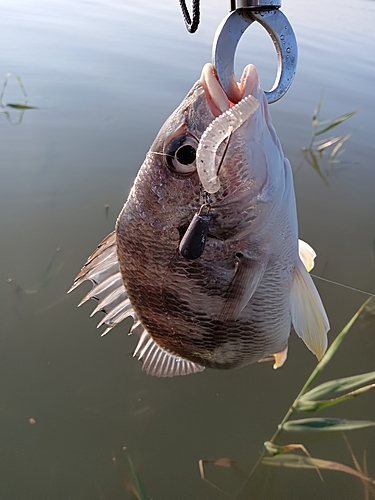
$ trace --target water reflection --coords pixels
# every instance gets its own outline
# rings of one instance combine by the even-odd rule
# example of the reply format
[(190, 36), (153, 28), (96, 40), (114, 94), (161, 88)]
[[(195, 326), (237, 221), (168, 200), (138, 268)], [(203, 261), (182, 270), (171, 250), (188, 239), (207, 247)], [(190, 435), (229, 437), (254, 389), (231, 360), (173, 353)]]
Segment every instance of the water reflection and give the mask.
[[(7, 73), (6, 75), (0, 95), (0, 112), (4, 114), (11, 124), (18, 125), (23, 122), (22, 121), (25, 111), (31, 109), (36, 109), (35, 107), (28, 104), (27, 99), (27, 94), (21, 79), (18, 75), (14, 75), (11, 73)], [(9, 80), (12, 76), (15, 78), (19, 86), (20, 92), (22, 93), (22, 97), (27, 100), (24, 102), (5, 102), (4, 104), (5, 94)], [(13, 113), (13, 114), (6, 108), (10, 108), (14, 110), (20, 110), (19, 114)], [(13, 117), (16, 116), (16, 118)]]

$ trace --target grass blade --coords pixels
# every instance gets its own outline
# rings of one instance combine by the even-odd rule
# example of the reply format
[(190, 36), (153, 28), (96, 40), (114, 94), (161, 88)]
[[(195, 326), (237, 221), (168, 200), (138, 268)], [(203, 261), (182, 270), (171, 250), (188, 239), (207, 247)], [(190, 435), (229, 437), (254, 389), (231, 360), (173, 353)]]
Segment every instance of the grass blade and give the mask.
[(358, 389), (343, 395), (339, 397), (328, 400), (309, 400), (301, 398), (298, 402), (293, 408), (298, 412), (312, 412), (317, 411), (324, 408), (335, 405), (344, 401), (351, 399), (360, 395), (375, 387), (375, 384), (371, 384)]
[(300, 399), (303, 400), (311, 400), (335, 395), (340, 393), (346, 391), (353, 389), (361, 385), (366, 384), (375, 380), (375, 371), (371, 372), (358, 375), (337, 379), (326, 382), (318, 386), (304, 394)]
[[(365, 466), (365, 459), (364, 462), (364, 469), (363, 471), (355, 455), (348, 439), (345, 434), (343, 434), (343, 438), (351, 456), (354, 464), (355, 468), (358, 472), (367, 476), (368, 474), (367, 470)], [(361, 478), (361, 482), (363, 483), (365, 494), (365, 500), (369, 500), (369, 496), (371, 492), (371, 485), (368, 484), (368, 482)]]
[(313, 113), (312, 124), (313, 122), (313, 129), (315, 129), (318, 124), (319, 117), (323, 101), (323, 92), (322, 92), (318, 103)]
[(123, 468), (117, 461), (116, 457), (113, 457), (112, 460), (114, 462), (123, 484), (131, 500), (150, 500), (142, 481), (136, 471), (133, 463), (129, 454), (127, 452), (127, 467)]
[(24, 104), (11, 103), (7, 103), (6, 106), (9, 107), (16, 109), (37, 109), (37, 107)]
[(286, 422), (283, 427), (283, 430), (296, 432), (313, 431), (345, 431), (375, 426), (375, 421), (351, 420), (332, 418), (309, 418), (307, 419), (303, 419)]
[(335, 156), (343, 145), (351, 136), (351, 134), (349, 133), (341, 139), (341, 140), (335, 147), (332, 151), (330, 157), (330, 161), (332, 162)]
[(301, 456), (294, 454), (287, 454), (285, 455), (278, 455), (274, 457), (267, 457), (262, 460), (262, 463), (266, 465), (289, 467), (289, 468), (322, 469), (332, 470), (342, 472), (357, 477), (363, 481), (365, 481), (374, 487), (375, 485), (375, 481), (361, 472), (343, 464), (337, 462)]
[(321, 135), (321, 134), (325, 133), (334, 128), (348, 119), (358, 112), (358, 110), (354, 110), (356, 111), (349, 112), (343, 115), (342, 115), (331, 121), (330, 121), (329, 125), (328, 125), (322, 129), (316, 132), (315, 131), (315, 136)]
[[(268, 441), (264, 443), (264, 446), (268, 453), (272, 456), (274, 456), (296, 450), (297, 449), (301, 450), (307, 457), (312, 458), (310, 454), (303, 444), (292, 444), (280, 446), (276, 445), (275, 444)], [(316, 468), (317, 473), (319, 476), (322, 482), (324, 481), (322, 476), (319, 470), (319, 468)]]
[(139, 475), (136, 471), (133, 463), (131, 459), (129, 453), (128, 456), (128, 461), (133, 478), (133, 481), (134, 489), (132, 489), (132, 492), (136, 500), (149, 500), (149, 496), (147, 494), (143, 483)]
[(372, 299), (371, 296), (358, 310), (347, 324), (335, 339), (317, 366), (309, 380), (310, 385), (312, 385), (313, 380), (324, 370), (325, 366), (329, 363), (353, 325), (358, 318)]
[(12, 73), (7, 73), (5, 77), (5, 78), (2, 90), (0, 96), (0, 104), (4, 106), (2, 101), (3, 101), (4, 94), (8, 83), (9, 78), (13, 75), (16, 79), (23, 94), (26, 98), (28, 97), (25, 89), (21, 79), (19, 76)]
[[(327, 141), (323, 141), (323, 143), (317, 146), (317, 151), (320, 152), (324, 151), (326, 149), (341, 140), (347, 136), (337, 136), (339, 137), (332, 138)], [(350, 136), (350, 134), (347, 135)]]
[(329, 185), (327, 180), (323, 173), (320, 165), (315, 153), (314, 152), (311, 148), (309, 148), (305, 150), (305, 157), (306, 161), (310, 164), (327, 186), (328, 187)]

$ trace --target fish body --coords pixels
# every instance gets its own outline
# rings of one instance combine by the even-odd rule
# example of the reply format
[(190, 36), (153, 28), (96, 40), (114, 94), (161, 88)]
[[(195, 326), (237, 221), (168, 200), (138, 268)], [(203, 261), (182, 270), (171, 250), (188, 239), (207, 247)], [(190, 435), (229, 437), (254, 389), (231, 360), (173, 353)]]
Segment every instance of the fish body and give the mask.
[[(239, 367), (274, 355), (278, 366), (284, 362), (292, 323), (309, 348), (320, 358), (326, 349), (328, 320), (316, 289), (300, 258), (296, 207), (291, 167), (283, 152), (270, 118), (267, 101), (261, 88), (254, 65), (246, 68), (240, 86), (242, 97), (252, 96), (256, 99), (258, 108), (218, 149), (216, 163), (220, 163), (220, 187), (210, 195), (205, 191), (197, 171), (195, 154), (201, 137), (215, 119), (231, 106), (213, 75), (212, 68), (208, 66), (181, 104), (164, 124), (149, 151), (117, 221), (115, 232), (101, 244), (76, 279), (74, 287), (89, 278), (95, 284), (88, 296), (99, 299), (98, 309), (103, 309), (107, 316), (102, 320), (111, 328), (129, 314), (135, 318), (133, 330), (141, 336), (136, 352), (148, 374), (167, 376), (201, 371), (205, 367), (224, 369)], [(200, 257), (192, 260), (186, 259), (179, 250), (181, 240), (199, 208), (208, 205), (209, 211), (204, 249)]]

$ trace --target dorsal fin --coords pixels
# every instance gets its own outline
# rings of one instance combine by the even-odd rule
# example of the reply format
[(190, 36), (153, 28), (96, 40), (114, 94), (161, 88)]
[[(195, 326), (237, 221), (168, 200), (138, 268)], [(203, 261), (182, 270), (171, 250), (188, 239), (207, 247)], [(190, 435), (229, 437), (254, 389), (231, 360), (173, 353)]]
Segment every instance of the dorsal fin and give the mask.
[(91, 280), (93, 284), (92, 288), (79, 304), (79, 306), (92, 298), (98, 301), (97, 306), (92, 313), (91, 316), (100, 310), (105, 313), (104, 318), (98, 323), (98, 328), (104, 324), (108, 326), (102, 335), (106, 334), (115, 326), (128, 316), (132, 316), (136, 322), (137, 318), (132, 307), (122, 280), (117, 256), (116, 235), (113, 231), (102, 241), (78, 274), (71, 288), (68, 292), (69, 293), (85, 281)]

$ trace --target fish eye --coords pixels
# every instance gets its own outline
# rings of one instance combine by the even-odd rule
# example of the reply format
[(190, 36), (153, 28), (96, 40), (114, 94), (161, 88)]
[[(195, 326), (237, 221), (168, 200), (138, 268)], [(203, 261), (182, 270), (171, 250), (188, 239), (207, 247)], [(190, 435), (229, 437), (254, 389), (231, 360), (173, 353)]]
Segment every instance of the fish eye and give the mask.
[(171, 172), (179, 175), (180, 176), (187, 177), (196, 171), (196, 166), (195, 162), (196, 158), (196, 151), (198, 144), (196, 140), (190, 135), (185, 134), (174, 138), (164, 147), (165, 159), (167, 166)]
[(195, 162), (196, 156), (196, 150), (190, 145), (182, 145), (176, 152), (175, 157), (177, 161), (181, 164), (186, 165), (186, 166), (191, 164)]

